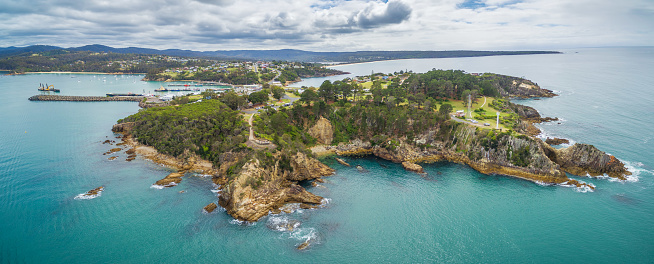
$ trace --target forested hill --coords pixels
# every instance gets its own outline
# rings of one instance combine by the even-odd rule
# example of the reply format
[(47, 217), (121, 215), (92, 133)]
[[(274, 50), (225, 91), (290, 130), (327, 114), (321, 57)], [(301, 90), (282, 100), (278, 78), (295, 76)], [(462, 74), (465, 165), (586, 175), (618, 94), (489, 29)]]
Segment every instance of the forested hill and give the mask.
[(151, 54), (172, 56), (199, 57), (227, 59), (256, 60), (276, 60), (310, 62), (357, 62), (419, 58), (437, 58), (470, 57), (508, 55), (551, 54), (561, 53), (556, 51), (476, 51), (464, 50), (442, 51), (367, 51), (345, 52), (316, 52), (290, 49), (272, 50), (233, 50), (199, 51), (173, 49), (161, 50), (135, 47), (123, 48), (115, 48), (102, 45), (90, 45), (72, 48), (63, 48), (54, 46), (36, 45), (25, 47), (14, 47), (0, 48), (0, 58), (26, 53), (35, 53), (56, 50), (100, 52), (106, 52), (128, 54)]

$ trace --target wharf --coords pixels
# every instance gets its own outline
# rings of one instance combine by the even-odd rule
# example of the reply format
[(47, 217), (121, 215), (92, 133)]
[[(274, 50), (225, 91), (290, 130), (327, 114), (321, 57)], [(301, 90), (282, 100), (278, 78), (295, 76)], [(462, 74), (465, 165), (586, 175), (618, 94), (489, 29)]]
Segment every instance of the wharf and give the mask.
[(91, 102), (114, 101), (126, 101), (139, 102), (143, 100), (144, 96), (116, 96), (112, 97), (96, 96), (76, 96), (54, 95), (36, 95), (28, 98), (31, 101), (62, 101), (85, 102)]

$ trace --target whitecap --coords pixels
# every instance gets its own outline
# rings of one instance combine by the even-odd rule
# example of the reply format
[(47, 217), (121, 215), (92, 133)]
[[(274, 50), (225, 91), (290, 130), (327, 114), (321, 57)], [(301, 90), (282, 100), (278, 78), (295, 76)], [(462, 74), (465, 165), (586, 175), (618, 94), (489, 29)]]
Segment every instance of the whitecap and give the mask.
[(177, 183), (172, 182), (166, 185), (162, 185), (152, 184), (150, 188), (157, 189), (163, 189), (167, 187), (172, 187), (177, 185)]
[(87, 200), (96, 198), (101, 196), (102, 191), (100, 191), (96, 194), (92, 195), (87, 195), (86, 193), (78, 194), (78, 195), (74, 197), (74, 199), (79, 200)]
[(293, 219), (290, 219), (286, 216), (282, 216), (276, 215), (278, 216), (272, 216), (268, 218), (266, 225), (269, 228), (280, 232), (284, 232), (297, 230), (297, 229), (301, 224), (301, 222)]
[(256, 225), (257, 222), (252, 222), (244, 221), (236, 219), (233, 219), (228, 222), (231, 224), (245, 226), (252, 226)]
[(570, 182), (568, 181), (558, 184), (558, 186), (565, 187), (574, 188), (575, 191), (580, 193), (593, 192), (596, 187), (594, 184), (581, 181), (578, 180), (578, 182), (582, 185), (578, 187), (576, 185), (568, 183)]
[(330, 198), (323, 198), (321, 201), (321, 203), (319, 207), (321, 207), (321, 208), (326, 206), (331, 203), (332, 199)]
[[(96, 198), (101, 196), (101, 195), (104, 190), (104, 188), (102, 187), (100, 187), (98, 191), (97, 190), (96, 194), (89, 194), (90, 191), (85, 193), (79, 194), (78, 195), (74, 197), (74, 199), (79, 200), (88, 200)], [(95, 191), (94, 189), (93, 191)]]

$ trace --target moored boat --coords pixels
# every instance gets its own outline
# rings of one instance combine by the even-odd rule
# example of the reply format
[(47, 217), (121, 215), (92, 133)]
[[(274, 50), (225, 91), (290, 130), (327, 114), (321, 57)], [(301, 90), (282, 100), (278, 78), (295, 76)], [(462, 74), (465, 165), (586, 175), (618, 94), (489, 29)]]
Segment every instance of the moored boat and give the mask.
[(39, 88), (38, 89), (39, 91), (50, 92), (60, 92), (60, 90), (54, 88), (54, 85), (40, 84)]

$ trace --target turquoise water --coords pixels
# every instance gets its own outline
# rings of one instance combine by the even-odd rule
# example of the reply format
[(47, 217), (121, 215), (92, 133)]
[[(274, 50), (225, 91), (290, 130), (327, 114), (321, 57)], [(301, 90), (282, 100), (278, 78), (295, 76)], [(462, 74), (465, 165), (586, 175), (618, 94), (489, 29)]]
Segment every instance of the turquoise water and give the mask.
[[(123, 151), (112, 162), (102, 153), (114, 147), (101, 142), (115, 137), (110, 130), (115, 121), (137, 111), (137, 104), (128, 102), (82, 103), (50, 102), (28, 102), (41, 81), (53, 84), (66, 95), (102, 95), (109, 92), (147, 92), (159, 87), (162, 83), (139, 81), (142, 76), (46, 74), (13, 76), (0, 76), (0, 122), (0, 263), (70, 263), (89, 262), (110, 263), (161, 262), (168, 263), (191, 262), (325, 262), (448, 262), (463, 263), (476, 262), (507, 263), (614, 262), (651, 263), (654, 259), (654, 196), (652, 136), (654, 125), (652, 98), (654, 48), (572, 50), (560, 55), (505, 56), (499, 57), (389, 61), (338, 67), (355, 74), (406, 69), (425, 71), (432, 68), (461, 69), (471, 72), (492, 72), (526, 77), (562, 95), (556, 98), (520, 102), (536, 107), (544, 115), (562, 118), (561, 122), (541, 126), (547, 134), (593, 144), (627, 162), (637, 174), (638, 181), (616, 182), (599, 179), (577, 178), (597, 185), (596, 192), (581, 193), (571, 188), (545, 186), (507, 177), (482, 175), (463, 165), (444, 163), (425, 165), (426, 177), (404, 171), (399, 165), (374, 158), (346, 159), (353, 164), (361, 164), (369, 172), (361, 173), (355, 169), (343, 167), (329, 158), (324, 161), (338, 172), (319, 187), (307, 187), (311, 191), (330, 200), (324, 208), (266, 217), (254, 224), (239, 224), (221, 210), (208, 215), (201, 211), (206, 204), (217, 201), (210, 179), (189, 174), (177, 187), (161, 190), (150, 188), (151, 184), (167, 175), (170, 170), (139, 158), (127, 163)], [(302, 224), (293, 231), (277, 231), (268, 227), (272, 222), (298, 220)], [(75, 200), (74, 196), (100, 186), (106, 187), (101, 196), (90, 200)], [(310, 237), (315, 242), (307, 251), (297, 251), (295, 247)]]

